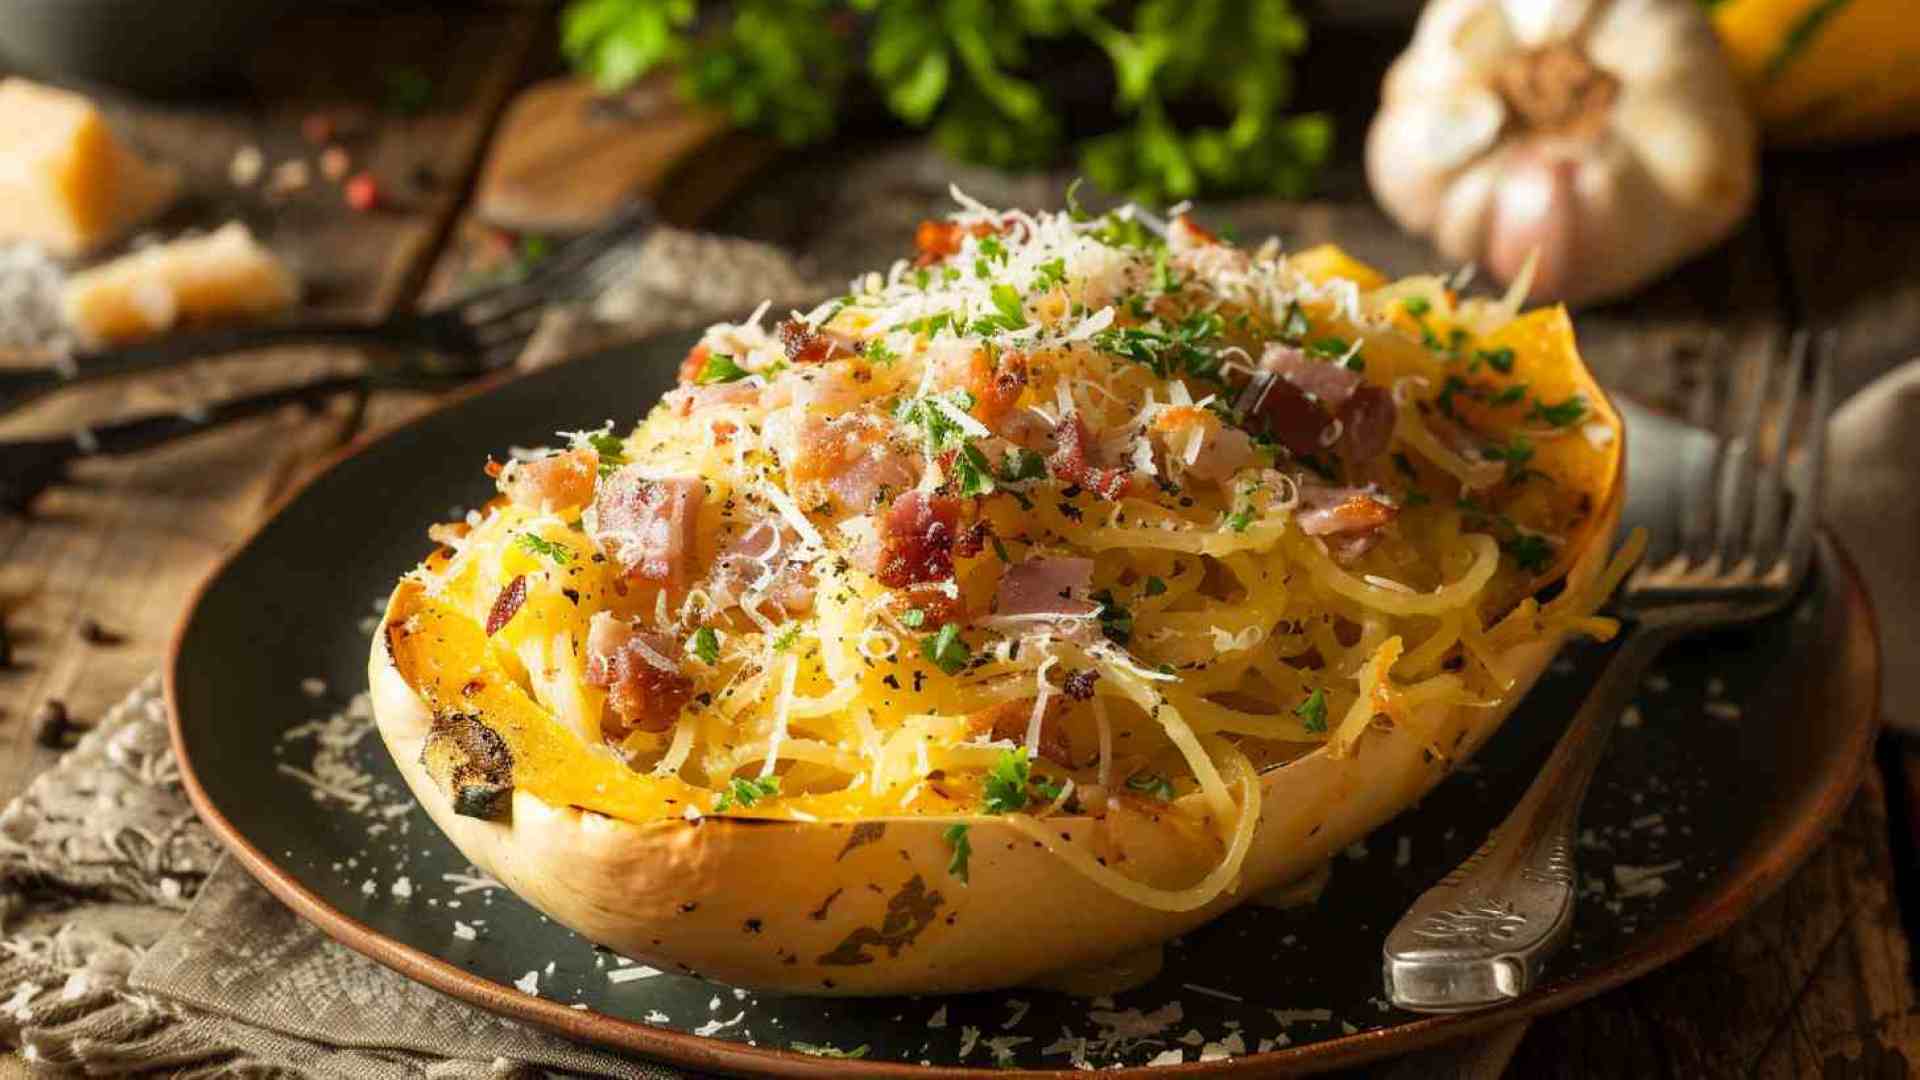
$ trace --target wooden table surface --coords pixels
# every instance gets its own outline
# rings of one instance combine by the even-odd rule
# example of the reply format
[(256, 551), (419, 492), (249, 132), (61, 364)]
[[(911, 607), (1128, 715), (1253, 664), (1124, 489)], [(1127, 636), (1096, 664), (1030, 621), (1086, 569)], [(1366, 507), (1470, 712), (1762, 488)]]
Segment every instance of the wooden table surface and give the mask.
[[(372, 314), (419, 301), (460, 257), (468, 192), (504, 106), (516, 90), (553, 67), (550, 12), (509, 7), (464, 14), (369, 9), (299, 17), (233, 95), (186, 104), (113, 101), (114, 119), (148, 148), (187, 167), (194, 196), (186, 215), (203, 223), (241, 216), (299, 265), (315, 307), (337, 314)], [(1510, 1058), (1510, 1076), (1733, 1077), (1905, 1077), (1920, 1054), (1920, 1000), (1912, 980), (1914, 941), (1903, 924), (1896, 882), (1914, 872), (1910, 803), (1900, 752), (1889, 747), (1828, 844), (1778, 893), (1733, 931), (1669, 968), (1592, 1002), (1481, 1044), (1449, 1066), (1434, 1058), (1373, 1070), (1376, 1075), (1497, 1075)], [(91, 463), (42, 498), (30, 517), (0, 518), (0, 602), (16, 663), (0, 673), (0, 802), (9, 798), (56, 756), (34, 742), (32, 716), (53, 699), (84, 723), (158, 666), (190, 589), (293, 482), (357, 433), (404, 419), (428, 404), (422, 394), (380, 394), (365, 408), (296, 409), (130, 460)], [(1629, 303), (1578, 315), (1582, 347), (1602, 380), (1655, 400), (1672, 400), (1703, 373), (1708, 330), (1722, 329), (1743, 357), (1808, 324), (1838, 329), (1845, 392), (1920, 351), (1920, 142), (1841, 152), (1768, 158), (1761, 209), (1732, 241)], [(1306, 202), (1249, 201), (1220, 208), (1247, 236), (1276, 231), (1294, 247), (1332, 238), (1396, 273), (1435, 266), (1422, 243), (1395, 231), (1367, 199), (1356, 152), (1374, 80), (1400, 33), (1377, 29), (1317, 48), (1301, 76), (1343, 115), (1342, 147), (1319, 196)], [(303, 350), (226, 362), (191, 375), (107, 385), (53, 399), (0, 424), (0, 437), (51, 431), (131, 410), (168, 407), (352, 363), (351, 356)], [(374, 214), (353, 213), (325, 182), (279, 198), (229, 183), (227, 165), (241, 145), (260, 145), (270, 161), (317, 153), (301, 136), (302, 118), (322, 109), (359, 118), (348, 149), (388, 181), (394, 203)], [(709, 221), (806, 249), (813, 226), (764, 188)], [(401, 115), (378, 105), (395, 72), (422, 72), (434, 90), (424, 110)], [(84, 641), (78, 627), (91, 618), (126, 637), (113, 646)], [(904, 250), (910, 233), (874, 238), (879, 250)]]

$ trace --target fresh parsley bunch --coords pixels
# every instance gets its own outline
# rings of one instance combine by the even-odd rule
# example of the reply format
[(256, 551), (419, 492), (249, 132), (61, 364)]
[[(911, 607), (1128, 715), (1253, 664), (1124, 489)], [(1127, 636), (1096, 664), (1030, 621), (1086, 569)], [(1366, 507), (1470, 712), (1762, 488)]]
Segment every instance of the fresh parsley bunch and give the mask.
[[(1082, 173), (1110, 192), (1152, 202), (1231, 192), (1304, 193), (1331, 146), (1331, 125), (1323, 114), (1287, 115), (1294, 59), (1307, 45), (1307, 28), (1288, 0), (740, 0), (702, 5), (695, 0), (571, 0), (563, 15), (562, 46), (571, 63), (609, 90), (622, 88), (663, 63), (677, 68), (684, 97), (728, 110), (736, 122), (802, 145), (830, 136), (856, 69), (872, 81), (890, 110), (911, 126), (930, 128), (939, 144), (956, 157), (1003, 167), (1031, 167), (1055, 162), (1062, 149), (1061, 107), (1032, 75), (1036, 45), (1082, 41), (1104, 54), (1112, 68), (1121, 128), (1085, 139), (1074, 147)], [(1181, 126), (1170, 119), (1169, 106), (1196, 102), (1216, 107), (1225, 123)]]

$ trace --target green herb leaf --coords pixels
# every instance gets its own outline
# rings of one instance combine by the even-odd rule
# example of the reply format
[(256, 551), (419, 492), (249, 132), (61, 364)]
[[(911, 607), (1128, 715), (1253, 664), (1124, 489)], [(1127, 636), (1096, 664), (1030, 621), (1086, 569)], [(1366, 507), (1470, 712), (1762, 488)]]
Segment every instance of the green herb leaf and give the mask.
[(1586, 415), (1588, 408), (1584, 398), (1577, 393), (1556, 404), (1549, 404), (1543, 401), (1536, 400), (1528, 414), (1528, 419), (1541, 422), (1556, 427), (1569, 427), (1577, 423)]
[(948, 675), (954, 675), (966, 667), (971, 658), (970, 648), (960, 634), (960, 626), (955, 623), (945, 623), (936, 634), (922, 639), (921, 644), (922, 655)]
[(1134, 623), (1132, 613), (1117, 601), (1109, 590), (1100, 590), (1089, 597), (1101, 606), (1097, 618), (1104, 636), (1118, 645), (1125, 646), (1130, 642)]
[(568, 565), (574, 557), (572, 550), (566, 546), (549, 540), (533, 532), (521, 532), (517, 539), (517, 545), (523, 550), (533, 555), (546, 557), (556, 564), (563, 566)]
[(985, 779), (983, 807), (986, 813), (995, 814), (1015, 813), (1025, 809), (1031, 800), (1028, 790), (1031, 779), (1031, 760), (1025, 748), (1003, 750), (988, 771)]
[(972, 851), (969, 838), (969, 824), (957, 823), (947, 827), (942, 833), (942, 837), (952, 850), (947, 870), (964, 884), (969, 883), (969, 862)]
[(1157, 576), (1149, 576), (1144, 583), (1144, 595), (1150, 597), (1160, 595), (1168, 591), (1165, 581)]
[(1539, 572), (1551, 564), (1555, 555), (1554, 545), (1543, 537), (1528, 533), (1521, 533), (1501, 544), (1502, 550), (1514, 559), (1521, 569), (1531, 572)]
[(990, 294), (994, 306), (1000, 314), (1000, 319), (1005, 329), (1011, 330), (1024, 328), (1027, 324), (1020, 295), (1011, 285), (1000, 283), (991, 287)]
[(702, 662), (710, 666), (714, 665), (718, 660), (720, 643), (719, 634), (711, 627), (700, 627), (689, 640), (689, 650)]
[(696, 378), (696, 382), (701, 385), (729, 383), (746, 378), (751, 373), (737, 364), (732, 356), (718, 353), (710, 353), (704, 365)]
[(1502, 374), (1511, 374), (1515, 361), (1515, 351), (1509, 347), (1501, 347), (1493, 350), (1476, 350), (1473, 357)]
[(751, 807), (760, 799), (773, 796), (780, 791), (780, 779), (776, 776), (749, 778), (733, 778), (717, 797), (713, 807), (714, 813), (724, 813), (734, 806)]
[(980, 449), (969, 442), (961, 446), (952, 464), (952, 476), (959, 495), (965, 497), (987, 495), (996, 489), (991, 464)]
[(1313, 734), (1324, 734), (1327, 730), (1327, 714), (1328, 708), (1323, 688), (1315, 688), (1303, 702), (1293, 710), (1294, 714), (1302, 719), (1305, 730)]
[(1001, 459), (999, 478), (1006, 483), (1019, 483), (1031, 480), (1043, 479), (1048, 475), (1045, 457), (1035, 451), (1020, 447), (1013, 447)]
[(783, 626), (778, 635), (773, 639), (771, 646), (774, 652), (785, 652), (796, 642), (803, 628), (803, 623), (799, 621), (794, 621)]
[(923, 609), (914, 608), (908, 610), (902, 614), (901, 619), (902, 624), (910, 628), (917, 629), (923, 625), (927, 616)]

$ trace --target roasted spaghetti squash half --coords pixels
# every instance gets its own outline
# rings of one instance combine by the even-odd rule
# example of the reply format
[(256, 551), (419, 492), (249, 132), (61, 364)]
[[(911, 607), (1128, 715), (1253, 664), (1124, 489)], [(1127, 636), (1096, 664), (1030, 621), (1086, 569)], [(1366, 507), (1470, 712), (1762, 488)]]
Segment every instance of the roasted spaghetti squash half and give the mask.
[(557, 920), (633, 958), (738, 984), (815, 993), (924, 992), (1003, 986), (1111, 964), (1305, 874), (1421, 796), (1498, 726), (1569, 634), (1611, 634), (1596, 609), (1626, 564), (1608, 556), (1621, 502), (1622, 425), (1578, 358), (1566, 312), (1460, 298), (1438, 277), (1391, 282), (1336, 250), (1239, 249), (1179, 216), (1166, 223), (1130, 208), (1102, 217), (994, 211), (957, 195), (959, 212), (920, 228), (916, 253), (810, 312), (711, 327), (686, 357), (677, 386), (637, 426), (565, 433), (565, 446), (495, 466), (499, 498), (431, 534), (442, 545), (396, 588), (370, 658), (379, 724), (397, 765), (443, 829), (472, 860)]

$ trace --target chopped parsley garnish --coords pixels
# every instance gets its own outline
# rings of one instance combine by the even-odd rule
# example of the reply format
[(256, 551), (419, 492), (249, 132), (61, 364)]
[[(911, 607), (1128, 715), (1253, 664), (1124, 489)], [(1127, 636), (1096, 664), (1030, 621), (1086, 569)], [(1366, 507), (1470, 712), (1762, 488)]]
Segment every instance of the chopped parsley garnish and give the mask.
[(1003, 541), (997, 536), (989, 536), (990, 542), (997, 557), (1004, 563), (1011, 564), (1012, 560), (1009, 552)]
[(1020, 295), (1011, 285), (1000, 283), (992, 286), (990, 290), (991, 299), (998, 314), (977, 319), (972, 328), (974, 333), (989, 334), (998, 329), (1013, 330), (1024, 328), (1027, 324)]
[(1004, 263), (1008, 257), (1008, 253), (1000, 238), (991, 233), (978, 237), (976, 244), (977, 248), (984, 257)]
[(1014, 483), (1046, 478), (1047, 468), (1044, 456), (1030, 449), (1015, 447), (1004, 455), (1000, 464), (999, 479), (1005, 482)]
[(945, 623), (936, 634), (921, 639), (921, 651), (924, 657), (950, 676), (956, 674), (966, 666), (971, 657), (969, 646), (960, 635), (960, 626), (955, 623)]
[(1533, 534), (1522, 533), (1501, 544), (1502, 550), (1513, 558), (1519, 567), (1530, 572), (1538, 572), (1550, 565), (1554, 557), (1554, 547), (1547, 539)]
[(875, 338), (865, 343), (864, 354), (869, 362), (885, 366), (897, 362), (899, 358), (898, 354), (892, 351), (882, 340)]
[(1504, 407), (1516, 404), (1523, 400), (1528, 390), (1528, 385), (1524, 383), (1519, 383), (1505, 388), (1491, 396), (1488, 400), (1490, 404), (1496, 407)]
[(710, 353), (696, 379), (697, 384), (706, 385), (735, 382), (748, 377), (751, 373), (737, 364), (732, 356), (719, 353)]
[(1130, 790), (1150, 795), (1162, 801), (1171, 801), (1175, 793), (1172, 783), (1165, 777), (1153, 772), (1135, 773), (1127, 779), (1126, 786)]
[(803, 627), (802, 621), (795, 621), (785, 625), (771, 643), (774, 652), (783, 652), (790, 648), (797, 640)]
[(1229, 530), (1238, 533), (1245, 532), (1257, 515), (1251, 503), (1243, 505), (1226, 516), (1224, 523)]
[(1040, 264), (1037, 268), (1039, 275), (1031, 285), (1031, 291), (1044, 292), (1065, 282), (1066, 272), (1064, 257), (1057, 257)]
[(1537, 399), (1528, 414), (1528, 420), (1536, 420), (1555, 427), (1568, 427), (1577, 423), (1586, 415), (1587, 405), (1583, 397), (1577, 393), (1556, 404), (1549, 404)]
[(1306, 348), (1309, 353), (1333, 359), (1338, 359), (1346, 355), (1351, 347), (1350, 343), (1338, 337), (1324, 337), (1311, 342)]
[[(964, 440), (964, 430), (936, 400), (937, 395), (903, 399), (895, 411), (895, 418), (905, 426), (917, 429), (931, 451), (937, 452), (954, 448)], [(964, 390), (956, 390), (944, 395), (944, 400), (960, 413), (968, 412), (975, 403), (974, 395)]]
[(1146, 580), (1144, 586), (1144, 595), (1151, 597), (1163, 594), (1167, 591), (1166, 583), (1159, 576), (1149, 576)]
[(1528, 464), (1533, 458), (1534, 450), (1530, 440), (1523, 435), (1515, 434), (1509, 443), (1490, 445), (1482, 448), (1481, 453), (1488, 460), (1497, 460), (1507, 462), (1509, 479), (1517, 480), (1526, 473)]
[(1410, 315), (1417, 319), (1426, 316), (1431, 310), (1430, 300), (1420, 296), (1407, 297), (1403, 302), (1403, 308)]
[(1162, 294), (1177, 292), (1181, 285), (1181, 280), (1170, 269), (1167, 249), (1161, 248), (1156, 255), (1152, 283), (1155, 292)]
[(950, 847), (952, 852), (948, 867), (949, 873), (966, 885), (969, 881), (969, 863), (971, 852), (971, 846), (968, 834), (970, 826), (963, 823), (956, 823), (946, 828), (942, 833), (942, 837)]
[(556, 564), (563, 566), (568, 565), (574, 557), (572, 550), (564, 545), (546, 539), (533, 532), (523, 532), (518, 537), (517, 544), (521, 549), (533, 555), (546, 557)]
[(1015, 813), (1025, 809), (1031, 801), (1034, 791), (1048, 800), (1058, 799), (1064, 788), (1058, 782), (1038, 781), (1032, 777), (1030, 753), (1024, 748), (1004, 750), (989, 769), (985, 779), (983, 806), (985, 812), (993, 814)]
[(1475, 360), (1484, 363), (1499, 373), (1508, 374), (1512, 372), (1515, 360), (1515, 351), (1508, 346), (1489, 350), (1477, 350), (1474, 355)]
[(1305, 730), (1313, 734), (1324, 734), (1327, 730), (1327, 704), (1323, 688), (1315, 688), (1303, 702), (1293, 710), (1294, 714), (1302, 719)]
[(1075, 222), (1084, 222), (1090, 219), (1091, 215), (1086, 212), (1079, 202), (1078, 193), (1084, 182), (1084, 178), (1076, 177), (1067, 187), (1064, 196), (1064, 200), (1069, 218)]
[(714, 665), (718, 660), (720, 643), (718, 633), (712, 627), (702, 627), (690, 637), (688, 646), (693, 655), (709, 666)]
[(723, 813), (735, 806), (752, 807), (759, 799), (777, 794), (780, 788), (780, 779), (776, 776), (752, 778), (733, 778), (716, 799), (713, 809), (715, 813)]
[(1090, 598), (1101, 606), (1097, 618), (1103, 634), (1117, 645), (1125, 646), (1129, 643), (1133, 630), (1133, 616), (1129, 610), (1117, 602), (1109, 590), (1102, 590), (1092, 594)]
[(952, 476), (960, 496), (975, 496), (988, 494), (995, 490), (995, 482), (991, 466), (984, 453), (970, 442), (961, 446), (952, 463)]

